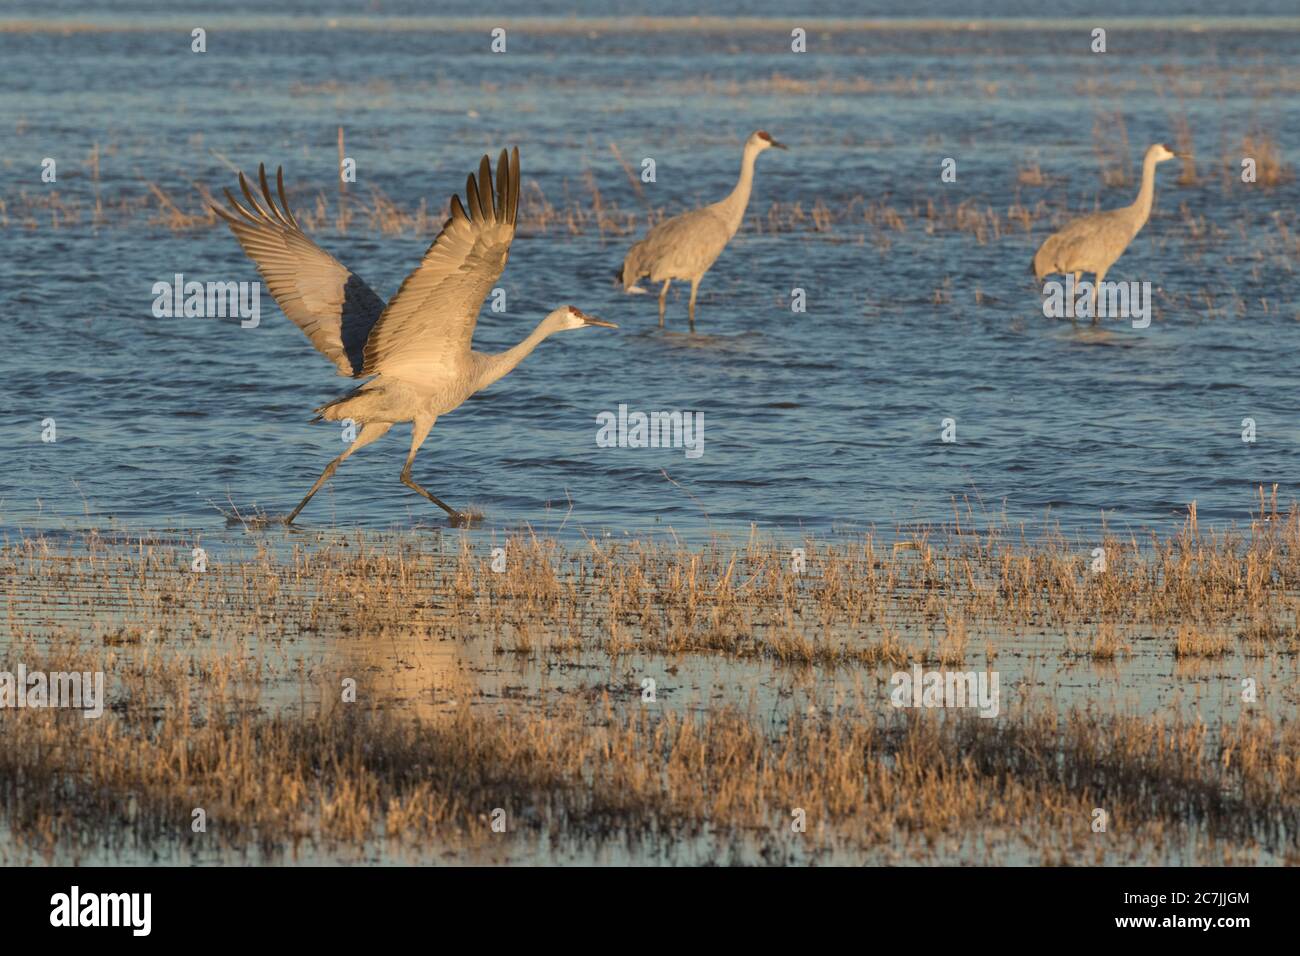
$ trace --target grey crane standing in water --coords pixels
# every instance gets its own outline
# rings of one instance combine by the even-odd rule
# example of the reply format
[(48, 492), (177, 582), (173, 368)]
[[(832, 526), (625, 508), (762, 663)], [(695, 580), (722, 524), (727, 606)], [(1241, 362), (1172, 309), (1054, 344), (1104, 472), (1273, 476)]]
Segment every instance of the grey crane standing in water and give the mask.
[(1179, 157), (1165, 144), (1153, 144), (1144, 155), (1141, 185), (1135, 202), (1129, 206), (1089, 215), (1073, 221), (1043, 242), (1034, 256), (1031, 269), (1040, 283), (1049, 273), (1073, 274), (1076, 289), (1084, 272), (1095, 274), (1092, 292), (1092, 324), (1097, 325), (1100, 319), (1097, 308), (1098, 290), (1108, 270), (1121, 255), (1147, 222), (1153, 205), (1156, 164)]
[(331, 462), (284, 523), (290, 524), (346, 458), (384, 435), (396, 423), (412, 421), (412, 440), (400, 480), (446, 512), (454, 526), (466, 526), (470, 520), (416, 483), (411, 476), (412, 462), (438, 417), (458, 408), (467, 398), (505, 376), (551, 333), (588, 326), (617, 327), (566, 305), (550, 312), (519, 345), (496, 355), (471, 351), (472, 334), (484, 299), (504, 270), (516, 225), (520, 184), (518, 148), (508, 157), (504, 149), (497, 163), (495, 196), (488, 156), (482, 157), (477, 180), (471, 173), (465, 186), (468, 211), (456, 194), (450, 199), (450, 215), (420, 263), (387, 304), (358, 277), (308, 238), (287, 206), (282, 169), (277, 172), (278, 207), (270, 192), (264, 167), (259, 167), (261, 202), (241, 173), (239, 179), (247, 206), (225, 191), (233, 210), (214, 208), (228, 223), (245, 252), (254, 261), (279, 306), (342, 375), (357, 378), (375, 376), (347, 394), (318, 408), (314, 421), (350, 419), (363, 426), (355, 441)]
[(689, 308), (690, 330), (694, 331), (696, 298), (700, 281), (740, 227), (751, 194), (756, 157), (769, 148), (787, 149), (785, 145), (776, 141), (765, 131), (759, 130), (750, 135), (744, 146), (740, 176), (732, 192), (722, 201), (675, 216), (654, 226), (646, 236), (629, 250), (619, 275), (626, 292), (642, 294), (646, 291), (636, 284), (647, 275), (652, 283), (663, 283), (659, 295), (659, 326), (664, 327), (666, 297), (672, 280), (690, 281), (691, 285)]

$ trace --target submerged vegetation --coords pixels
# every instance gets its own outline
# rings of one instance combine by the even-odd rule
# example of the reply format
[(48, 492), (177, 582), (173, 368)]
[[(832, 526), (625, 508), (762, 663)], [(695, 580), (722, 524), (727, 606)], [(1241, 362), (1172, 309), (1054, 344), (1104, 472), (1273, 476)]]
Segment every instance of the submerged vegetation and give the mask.
[[(1216, 727), (1176, 718), (1026, 710), (1005, 721), (848, 710), (813, 716), (796, 715), (775, 731), (759, 715), (728, 707), (697, 713), (616, 704), (607, 695), (559, 701), (528, 710), (486, 713), (464, 697), (429, 716), (414, 717), (374, 703), (330, 704), (298, 714), (261, 714), (228, 685), (215, 682), (200, 702), (184, 693), (160, 706), (151, 703), (158, 685), (187, 686), (186, 666), (164, 654), (124, 670), (115, 711), (99, 722), (50, 711), (5, 715), (7, 744), (0, 752), (0, 799), (6, 825), (30, 852), (73, 857), (132, 847), (169, 854), (259, 853), (266, 859), (319, 852), (507, 859), (625, 852), (679, 858), (782, 861), (943, 860), (1097, 863), (1136, 860), (1250, 862), (1259, 858), (1296, 862), (1300, 821), (1300, 738), (1294, 725), (1251, 716)], [(1097, 807), (1110, 819), (1105, 834), (1091, 829)], [(206, 830), (193, 831), (194, 810), (205, 813)], [(791, 826), (800, 810), (808, 828)]]
[[(756, 205), (748, 215), (746, 229), (761, 233), (830, 233), (888, 248), (890, 231), (956, 232), (970, 235), (980, 244), (1059, 223), (1065, 218), (1112, 204), (1107, 192), (1132, 188), (1132, 151), (1123, 135), (1119, 139), (1099, 138), (1095, 149), (1099, 191), (1093, 206), (1073, 210), (1047, 202), (1061, 182), (1042, 167), (1046, 157), (1039, 151), (1005, 174), (1007, 203), (996, 205), (971, 199), (903, 202), (876, 194), (820, 195), (809, 204), (799, 201), (772, 201), (764, 211)], [(100, 182), (101, 161), (115, 151), (96, 144), (82, 160), (61, 170), (72, 186), (22, 187), (0, 198), (0, 228), (23, 229), (147, 225), (182, 231), (217, 227), (221, 222), (210, 209), (218, 200), (208, 184), (191, 181), (182, 187), (143, 178), (106, 196)], [(548, 195), (537, 181), (526, 176), (518, 218), (523, 233), (597, 234), (612, 238), (638, 235), (681, 209), (651, 207), (637, 175), (616, 143), (610, 142), (599, 180), (592, 164), (586, 164), (576, 183), (563, 182), (561, 197)], [(291, 174), (286, 177), (296, 217), (310, 233), (364, 231), (387, 235), (424, 235), (436, 233), (447, 216), (446, 196), (403, 203), (376, 186), (328, 195), (325, 191), (303, 192), (310, 186)], [(1225, 192), (1240, 186), (1243, 156), (1255, 163), (1255, 187), (1270, 190), (1293, 181), (1294, 174), (1274, 136), (1254, 128), (1220, 147), (1218, 161), (1197, 163), (1185, 116), (1172, 120), (1180, 150), (1187, 151), (1175, 189), (1189, 189), (1209, 186), (1210, 176), (1197, 171), (1212, 165), (1217, 183)], [(1122, 116), (1097, 115), (1096, 128), (1126, 129)], [(238, 169), (228, 157), (216, 156), (232, 173)], [(1197, 238), (1185, 210), (1184, 225)]]

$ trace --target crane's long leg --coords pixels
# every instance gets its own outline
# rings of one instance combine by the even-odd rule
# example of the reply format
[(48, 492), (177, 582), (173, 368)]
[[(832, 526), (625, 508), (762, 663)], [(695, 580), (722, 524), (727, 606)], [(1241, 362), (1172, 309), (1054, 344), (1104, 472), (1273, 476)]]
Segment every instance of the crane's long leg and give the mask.
[(291, 524), (324, 483), (331, 477), (341, 462), (358, 450), (381, 437), (392, 427), (392, 423), (380, 422), (365, 423), (360, 433), (350, 446), (340, 455), (331, 461), (307, 494), (285, 519), (285, 524)]
[(695, 330), (695, 307), (696, 297), (700, 281), (700, 276), (691, 281), (691, 288), (689, 302), (689, 327), (692, 334)]
[(671, 282), (671, 278), (664, 281), (659, 297), (659, 324), (660, 328), (664, 327), (665, 316), (666, 298)]
[(411, 467), (418, 450), (426, 438), (437, 418), (413, 420), (411, 447), (401, 474), (402, 483), (414, 490), (445, 511), (454, 526), (468, 525), (468, 518), (455, 510), (415, 482), (411, 476)]
[(1093, 296), (1093, 314), (1092, 325), (1100, 325), (1100, 317), (1098, 309), (1098, 298), (1100, 285), (1104, 278), (1105, 273), (1104, 269), (1102, 272), (1094, 274)]
[(1074, 281), (1074, 286), (1071, 294), (1075, 301), (1072, 305), (1071, 310), (1071, 314), (1072, 324), (1077, 325), (1077, 314), (1076, 310), (1073, 306), (1077, 301), (1077, 291), (1080, 284), (1083, 273), (1081, 271), (1073, 273)]

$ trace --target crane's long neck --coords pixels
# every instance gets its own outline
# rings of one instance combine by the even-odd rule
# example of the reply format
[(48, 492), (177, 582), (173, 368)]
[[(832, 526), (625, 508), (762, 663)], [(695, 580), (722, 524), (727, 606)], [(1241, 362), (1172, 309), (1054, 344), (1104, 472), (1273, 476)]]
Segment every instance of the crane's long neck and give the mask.
[(755, 162), (758, 151), (747, 147), (744, 151), (739, 178), (732, 192), (718, 204), (727, 223), (731, 234), (734, 235), (742, 223), (752, 189)]
[(1148, 220), (1154, 201), (1154, 185), (1156, 165), (1154, 158), (1146, 158), (1143, 165), (1142, 180), (1138, 196), (1131, 207), (1135, 212), (1134, 235), (1138, 232)]
[(503, 352), (489, 355), (481, 355), (473, 389), (477, 391), (487, 387), (510, 372), (519, 364), (545, 339), (557, 329), (549, 315), (524, 339), (517, 345)]

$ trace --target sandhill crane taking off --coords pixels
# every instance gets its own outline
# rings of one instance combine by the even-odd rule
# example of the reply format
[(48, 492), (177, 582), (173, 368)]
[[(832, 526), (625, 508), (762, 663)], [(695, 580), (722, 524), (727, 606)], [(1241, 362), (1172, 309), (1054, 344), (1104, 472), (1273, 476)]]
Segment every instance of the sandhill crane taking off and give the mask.
[(787, 149), (785, 145), (775, 141), (767, 132), (762, 130), (752, 133), (745, 143), (739, 179), (731, 193), (722, 201), (665, 220), (650, 230), (646, 237), (631, 248), (624, 261), (620, 275), (626, 292), (645, 293), (637, 284), (642, 277), (648, 276), (653, 284), (662, 283), (659, 298), (659, 326), (664, 326), (666, 296), (672, 280), (690, 281), (691, 285), (689, 304), (690, 330), (694, 332), (696, 295), (701, 280), (741, 225), (752, 188), (755, 160), (760, 153), (772, 147)]
[(306, 237), (286, 203), (282, 170), (277, 172), (278, 206), (272, 197), (264, 167), (259, 167), (261, 203), (241, 173), (239, 180), (247, 206), (225, 190), (234, 212), (216, 208), (258, 269), (283, 312), (346, 377), (375, 377), (342, 397), (320, 407), (314, 421), (351, 419), (363, 428), (348, 448), (331, 462), (284, 523), (291, 523), (343, 460), (385, 434), (395, 423), (412, 421), (412, 441), (400, 480), (448, 513), (453, 525), (465, 526), (470, 520), (417, 484), (411, 477), (412, 461), (437, 419), (508, 373), (551, 333), (588, 326), (617, 327), (566, 305), (548, 314), (520, 344), (493, 356), (471, 351), (471, 341), (481, 303), (504, 270), (515, 229), (520, 183), (518, 148), (508, 157), (503, 149), (497, 164), (495, 196), (488, 156), (482, 157), (477, 180), (471, 173), (465, 186), (468, 211), (456, 194), (450, 199), (450, 215), (418, 267), (405, 280), (387, 306), (361, 279)]
[(1092, 290), (1092, 325), (1100, 322), (1097, 306), (1098, 289), (1111, 265), (1119, 258), (1148, 220), (1154, 200), (1154, 180), (1156, 164), (1178, 157), (1170, 148), (1162, 144), (1154, 144), (1145, 152), (1140, 190), (1134, 203), (1128, 206), (1086, 216), (1072, 222), (1046, 240), (1033, 257), (1032, 268), (1038, 282), (1051, 273), (1073, 274), (1076, 290), (1083, 273), (1093, 273), (1095, 277)]

